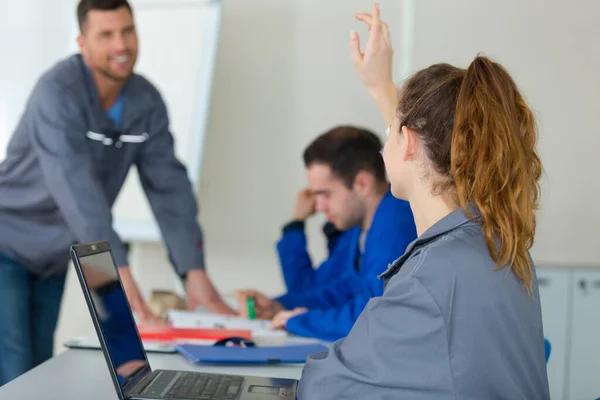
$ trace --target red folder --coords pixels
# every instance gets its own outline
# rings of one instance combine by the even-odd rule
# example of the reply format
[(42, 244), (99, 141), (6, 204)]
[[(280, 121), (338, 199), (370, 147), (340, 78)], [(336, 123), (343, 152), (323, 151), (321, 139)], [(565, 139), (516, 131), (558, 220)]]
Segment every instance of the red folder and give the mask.
[(216, 341), (232, 337), (240, 337), (248, 340), (252, 340), (252, 334), (250, 330), (211, 329), (199, 328), (176, 328), (169, 326), (137, 326), (142, 340), (161, 341), (165, 341), (170, 342), (174, 341), (197, 340), (214, 340)]

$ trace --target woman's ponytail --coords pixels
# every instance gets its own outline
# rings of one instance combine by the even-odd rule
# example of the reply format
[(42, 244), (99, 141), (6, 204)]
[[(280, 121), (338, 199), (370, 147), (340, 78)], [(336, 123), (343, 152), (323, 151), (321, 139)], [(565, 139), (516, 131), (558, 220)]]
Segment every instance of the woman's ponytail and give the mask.
[(479, 219), (492, 257), (500, 269), (507, 264), (516, 276), (522, 280), (528, 291), (532, 293), (532, 263), (528, 252), (533, 244), (536, 226), (535, 211), (538, 207), (540, 192), (539, 182), (542, 168), (540, 159), (536, 151), (537, 132), (534, 117), (507, 71), (501, 66), (485, 57), (477, 57), (471, 64), (464, 75), (458, 95), (452, 135), (450, 175), (453, 181), (460, 206), (469, 213), (471, 203), (477, 207), (478, 215), (469, 216)]

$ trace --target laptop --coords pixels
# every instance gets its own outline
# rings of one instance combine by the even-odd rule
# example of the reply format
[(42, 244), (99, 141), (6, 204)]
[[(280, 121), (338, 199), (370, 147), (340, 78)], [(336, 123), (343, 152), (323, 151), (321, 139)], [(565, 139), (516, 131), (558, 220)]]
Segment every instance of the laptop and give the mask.
[(120, 400), (154, 400), (171, 399), (178, 400), (191, 399), (214, 400), (256, 400), (260, 399), (291, 400), (295, 399), (297, 380), (246, 376), (152, 369), (148, 360), (129, 304), (122, 285), (109, 243), (104, 241), (71, 246), (70, 252), (117, 394)]

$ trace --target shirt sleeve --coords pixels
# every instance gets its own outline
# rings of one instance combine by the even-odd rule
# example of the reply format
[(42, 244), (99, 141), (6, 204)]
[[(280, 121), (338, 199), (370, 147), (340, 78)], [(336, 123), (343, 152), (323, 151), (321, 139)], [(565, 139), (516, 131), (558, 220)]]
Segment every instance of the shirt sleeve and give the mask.
[(297, 396), (299, 400), (316, 400), (336, 398), (385, 399), (397, 398), (416, 399), (454, 399), (452, 375), (448, 363), (448, 345), (444, 319), (435, 301), (421, 283), (413, 277), (393, 277), (383, 296), (371, 299), (347, 337), (336, 342), (328, 352), (318, 354), (308, 359), (299, 384)]
[(352, 327), (371, 297), (366, 293), (359, 293), (342, 304), (335, 307), (310, 309), (305, 313), (289, 319), (286, 324), (286, 330), (289, 332), (299, 336), (310, 337), (332, 342), (348, 335)]
[(312, 261), (307, 249), (307, 243), (305, 234), (303, 221), (293, 221), (284, 226), (281, 239), (277, 242), (276, 247), (281, 267), (284, 280), (288, 291), (301, 291), (315, 285), (316, 271), (313, 267)]
[(149, 137), (144, 144), (136, 164), (138, 169), (141, 183), (158, 224), (165, 242), (170, 259), (179, 275), (183, 278), (189, 269), (204, 269), (204, 249), (203, 232), (197, 219), (198, 209), (194, 193), (185, 167), (176, 157), (173, 137), (169, 129), (169, 119), (165, 104), (158, 94), (158, 99), (156, 108), (152, 114)]
[(93, 163), (93, 158), (86, 142), (85, 129), (79, 107), (66, 91), (52, 81), (41, 80), (32, 93), (29, 106), (32, 145), (35, 152), (47, 186), (69, 229), (79, 243), (108, 240), (118, 266), (128, 266), (126, 249), (118, 236), (112, 227), (112, 213)]

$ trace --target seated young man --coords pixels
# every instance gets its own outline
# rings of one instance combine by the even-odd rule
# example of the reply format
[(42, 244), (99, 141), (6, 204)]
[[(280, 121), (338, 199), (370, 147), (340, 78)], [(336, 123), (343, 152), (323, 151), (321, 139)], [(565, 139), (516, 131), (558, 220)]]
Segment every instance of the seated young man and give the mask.
[[(350, 242), (351, 247), (361, 229), (357, 226), (343, 231), (338, 230), (335, 225), (328, 221), (323, 226), (322, 230), (327, 242), (328, 257), (315, 269), (312, 260), (307, 248), (307, 240), (304, 229), (306, 220), (316, 214), (316, 198), (308, 187), (297, 193), (293, 219), (283, 227), (282, 235), (276, 246), (284, 281), (288, 292), (301, 292), (326, 285), (346, 272), (354, 270), (353, 252), (346, 251)], [(335, 250), (339, 242), (342, 249)]]
[(285, 328), (292, 333), (332, 341), (346, 336), (371, 297), (380, 296), (383, 291), (383, 284), (377, 277), (392, 262), (403, 254), (406, 248), (417, 236), (413, 215), (408, 203), (393, 197), (390, 192), (381, 155), (382, 143), (376, 135), (366, 130), (348, 126), (341, 126), (324, 133), (313, 141), (304, 152), (304, 160), (310, 192), (314, 196), (316, 211), (325, 213), (330, 223), (343, 232), (336, 242), (329, 259), (338, 257), (346, 263), (330, 281), (323, 285), (306, 288), (301, 291), (291, 291), (275, 299), (270, 299), (255, 290), (237, 291), (242, 316), (247, 312), (246, 298), (253, 297), (258, 318), (273, 319), (273, 328)]

